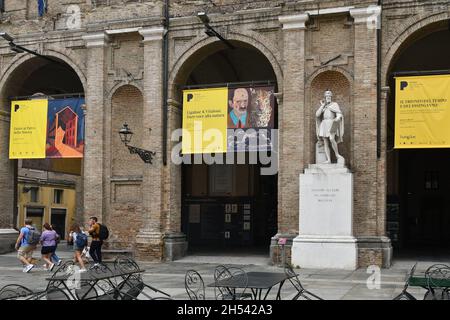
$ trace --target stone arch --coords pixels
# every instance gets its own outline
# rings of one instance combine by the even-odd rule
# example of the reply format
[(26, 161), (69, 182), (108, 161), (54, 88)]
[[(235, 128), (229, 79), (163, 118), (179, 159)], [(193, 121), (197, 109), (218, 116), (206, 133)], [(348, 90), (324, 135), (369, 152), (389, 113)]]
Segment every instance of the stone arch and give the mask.
[[(169, 98), (176, 101), (180, 99), (177, 96), (178, 86), (186, 82), (188, 76), (195, 67), (190, 67), (205, 58), (209, 55), (226, 48), (226, 47), (221, 41), (210, 37), (199, 39), (197, 38), (190, 42), (185, 46), (186, 50), (180, 55), (169, 73)], [(277, 79), (278, 92), (282, 92), (283, 76), (282, 69), (273, 52), (265, 45), (261, 41), (243, 34), (229, 32), (227, 39), (231, 41), (235, 41), (243, 44), (248, 47), (251, 47), (261, 52), (266, 58), (270, 64), (274, 72)]]
[[(67, 53), (62, 53), (58, 51), (52, 49), (48, 49), (43, 52), (44, 55), (56, 58), (62, 61), (71, 67), (77, 75), (81, 82), (86, 93), (87, 81), (85, 73), (83, 71), (74, 61)], [(37, 58), (29, 53), (28, 55), (16, 55), (0, 77), (0, 89), (2, 94), (5, 87), (5, 85), (20, 65), (32, 59)]]
[(311, 133), (309, 137), (306, 137), (309, 147), (311, 158), (309, 163), (314, 163), (315, 159), (315, 135), (316, 129), (315, 114), (319, 106), (319, 102), (323, 97), (324, 90), (330, 89), (333, 93), (333, 100), (339, 104), (344, 115), (344, 142), (339, 145), (339, 150), (346, 160), (346, 162), (351, 168), (353, 155), (351, 151), (352, 137), (352, 131), (353, 99), (352, 94), (353, 78), (352, 74), (341, 68), (329, 66), (319, 69), (308, 78), (306, 86), (306, 93), (305, 100), (308, 107), (307, 114), (308, 114), (306, 127), (310, 129), (306, 131)]
[(113, 95), (121, 88), (125, 86), (130, 86), (134, 87), (141, 92), (142, 95), (143, 93), (143, 87), (138, 84), (134, 82), (129, 82), (121, 81), (112, 86), (112, 87), (109, 91), (107, 97), (107, 101), (111, 102)]
[(408, 20), (407, 24), (404, 29), (400, 32), (392, 43), (391, 43), (382, 60), (383, 62), (381, 74), (382, 76), (383, 85), (389, 86), (389, 81), (390, 71), (395, 64), (396, 58), (400, 55), (401, 51), (408, 47), (408, 45), (424, 36), (425, 36), (438, 29), (439, 29), (441, 24), (447, 27), (449, 25), (445, 23), (450, 19), (450, 12), (443, 12), (432, 15), (421, 15), (413, 20), (412, 23)]

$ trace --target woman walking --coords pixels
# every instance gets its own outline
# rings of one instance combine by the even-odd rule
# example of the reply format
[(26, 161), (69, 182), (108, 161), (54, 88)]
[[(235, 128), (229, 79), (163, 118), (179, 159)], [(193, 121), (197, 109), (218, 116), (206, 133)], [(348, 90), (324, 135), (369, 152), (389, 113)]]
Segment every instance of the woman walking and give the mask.
[(80, 272), (84, 272), (86, 271), (84, 263), (81, 254), (84, 248), (87, 244), (87, 237), (81, 230), (78, 224), (74, 224), (71, 229), (69, 236), (69, 242), (73, 242), (74, 256), (74, 261), (76, 264), (77, 260), (81, 267)]
[(44, 268), (50, 271), (52, 271), (55, 265), (55, 264), (51, 262), (50, 258), (55, 251), (56, 247), (57, 234), (56, 233), (51, 227), (48, 223), (43, 224), (44, 230), (40, 238), (40, 242), (42, 246), (41, 252), (43, 260), (47, 263), (44, 266)]

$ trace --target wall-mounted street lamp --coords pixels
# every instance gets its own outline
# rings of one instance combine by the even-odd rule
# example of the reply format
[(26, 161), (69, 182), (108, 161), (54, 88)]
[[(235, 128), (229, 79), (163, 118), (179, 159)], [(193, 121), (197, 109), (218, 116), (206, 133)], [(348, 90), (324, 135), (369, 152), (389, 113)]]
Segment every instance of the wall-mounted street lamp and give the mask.
[(138, 154), (142, 160), (146, 163), (148, 163), (152, 164), (152, 160), (156, 153), (154, 152), (128, 145), (130, 143), (133, 133), (129, 128), (127, 123), (124, 123), (122, 128), (119, 131), (120, 138), (122, 142), (123, 142), (130, 152), (130, 154)]
[(197, 14), (198, 18), (202, 21), (205, 26), (205, 32), (209, 37), (214, 36), (218, 38), (223, 42), (231, 49), (235, 49), (235, 48), (228, 40), (223, 37), (209, 24), (210, 20), (206, 13), (204, 12), (198, 12)]

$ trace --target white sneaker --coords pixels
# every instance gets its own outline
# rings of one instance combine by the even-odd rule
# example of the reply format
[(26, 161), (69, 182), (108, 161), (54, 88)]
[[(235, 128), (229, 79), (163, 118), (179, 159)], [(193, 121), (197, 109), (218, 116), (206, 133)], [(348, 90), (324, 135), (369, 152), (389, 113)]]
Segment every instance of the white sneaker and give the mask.
[(80, 273), (85, 272), (86, 272), (88, 271), (84, 268), (83, 268), (79, 270)]
[(32, 264), (28, 265), (27, 265), (24, 270), (23, 272), (28, 273), (33, 267), (34, 269), (34, 265)]
[(60, 266), (62, 262), (61, 258), (59, 261), (58, 259), (57, 266)]

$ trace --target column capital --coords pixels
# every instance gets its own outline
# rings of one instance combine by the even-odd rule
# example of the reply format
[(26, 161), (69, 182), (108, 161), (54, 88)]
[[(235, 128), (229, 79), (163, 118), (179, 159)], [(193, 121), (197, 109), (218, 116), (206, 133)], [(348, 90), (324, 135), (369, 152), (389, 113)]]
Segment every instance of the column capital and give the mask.
[(379, 26), (381, 22), (381, 13), (382, 9), (381, 6), (377, 6), (373, 5), (374, 6), (370, 6), (362, 8), (350, 9), (350, 14), (354, 19), (354, 23), (357, 24), (367, 24), (367, 26), (375, 26), (379, 27)]
[(281, 22), (283, 26), (282, 30), (296, 29), (306, 29), (306, 23), (309, 19), (309, 14), (305, 13), (303, 14), (284, 16), (280, 16), (279, 18), (280, 24)]
[(105, 47), (108, 42), (109, 42), (109, 38), (107, 34), (105, 32), (102, 32), (98, 33), (89, 34), (82, 36), (82, 38), (85, 42), (87, 48), (98, 47)]
[(157, 41), (162, 40), (163, 36), (166, 34), (167, 30), (162, 27), (155, 27), (151, 28), (144, 28), (139, 30), (139, 32), (143, 37), (143, 42)]

